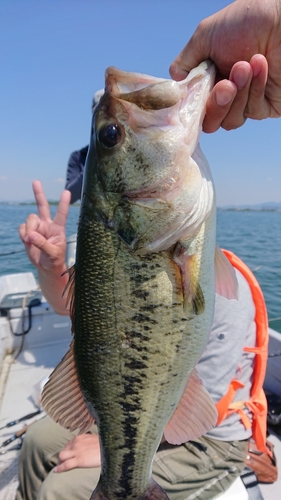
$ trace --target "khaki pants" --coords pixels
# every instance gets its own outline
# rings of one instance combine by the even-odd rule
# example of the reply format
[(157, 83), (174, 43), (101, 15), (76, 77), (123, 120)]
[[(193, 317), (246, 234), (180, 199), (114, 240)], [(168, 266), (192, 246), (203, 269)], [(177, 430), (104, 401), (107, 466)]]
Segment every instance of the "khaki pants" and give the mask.
[[(153, 465), (153, 477), (166, 492), (171, 500), (191, 500), (195, 499), (206, 500), (211, 499), (228, 488), (244, 468), (247, 445), (246, 441), (223, 442), (203, 437), (195, 442), (190, 442), (180, 446), (173, 446), (165, 443), (159, 447)], [(58, 454), (68, 441), (74, 437), (75, 433), (71, 433), (54, 423), (49, 417), (45, 417), (28, 428), (19, 459), (19, 485), (16, 495), (16, 500), (88, 500), (98, 481), (100, 472), (99, 468), (84, 469), (80, 468), (61, 473), (53, 473), (52, 469), (58, 462)], [(92, 432), (97, 432), (96, 427), (93, 426)]]

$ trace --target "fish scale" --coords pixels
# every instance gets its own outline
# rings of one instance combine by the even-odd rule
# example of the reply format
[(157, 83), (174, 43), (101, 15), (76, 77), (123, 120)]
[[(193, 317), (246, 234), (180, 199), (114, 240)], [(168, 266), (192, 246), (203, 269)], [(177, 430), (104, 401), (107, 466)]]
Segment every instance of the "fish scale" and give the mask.
[[(183, 316), (183, 294), (179, 284), (179, 269), (172, 261), (168, 252), (138, 256), (128, 250), (115, 233), (106, 229), (90, 207), (85, 202), (79, 226), (76, 265), (75, 300), (75, 311), (82, 311), (74, 316), (75, 354), (82, 391), (88, 402), (92, 404), (99, 428), (104, 464), (100, 480), (103, 492), (107, 494), (107, 486), (122, 498), (137, 498), (149, 487), (151, 465), (155, 451), (162, 437), (162, 430), (173, 411), (183, 389), (187, 370), (187, 361), (177, 354), (191, 351), (190, 327), (187, 316)], [(134, 463), (138, 463), (137, 474), (134, 472)], [(173, 393), (179, 396), (170, 402)], [(135, 491), (134, 496), (128, 496), (131, 491)], [(94, 336), (89, 337), (89, 332), (95, 332)], [(87, 287), (87, 294), (81, 293)]]
[(222, 275), (231, 279), (235, 274), (228, 261), (215, 245), (215, 197), (211, 171), (198, 143), (206, 101), (214, 80), (214, 68), (208, 61), (195, 68), (182, 83), (122, 72), (110, 67), (106, 75), (106, 90), (93, 114), (92, 137), (85, 168), (77, 241), (76, 264), (71, 272), (68, 292), (74, 336), (69, 351), (51, 375), (44, 389), (42, 400), (45, 410), (60, 424), (71, 430), (79, 428), (83, 433), (97, 420), (101, 452), (101, 476), (90, 500), (167, 500), (167, 495), (151, 477), (153, 459), (162, 438), (175, 445), (199, 437), (215, 425), (217, 417), (215, 406), (198, 376), (195, 367), (207, 343), (213, 317), (216, 273), (221, 294), (225, 291)]

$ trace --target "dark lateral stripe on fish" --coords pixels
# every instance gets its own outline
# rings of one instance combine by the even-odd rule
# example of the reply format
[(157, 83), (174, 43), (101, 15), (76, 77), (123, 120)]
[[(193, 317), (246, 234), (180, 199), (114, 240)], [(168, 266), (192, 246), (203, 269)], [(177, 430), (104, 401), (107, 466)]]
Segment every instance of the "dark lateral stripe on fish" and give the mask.
[(137, 296), (135, 297), (141, 299), (145, 299), (149, 297), (150, 294), (149, 293), (147, 290), (137, 289), (132, 292), (132, 296), (133, 295)]
[(130, 359), (130, 360), (125, 363), (125, 367), (130, 369), (131, 370), (145, 370), (147, 367), (147, 365), (141, 361), (133, 358)]
[(137, 313), (139, 314), (135, 314), (132, 318), (132, 321), (137, 321), (135, 322), (142, 323), (147, 322), (151, 323), (155, 325), (157, 324), (157, 321), (148, 316), (145, 315), (141, 313)]
[(138, 352), (148, 352), (148, 348), (145, 346), (141, 344), (139, 345), (135, 343), (130, 340), (130, 346), (132, 349), (137, 351)]
[[(137, 338), (141, 340), (142, 341), (148, 341), (151, 339), (142, 332), (134, 330), (130, 330), (132, 331), (126, 331), (126, 335), (131, 339), (137, 339)], [(142, 345), (142, 348), (145, 349), (146, 349), (146, 347)], [(145, 331), (147, 329), (145, 325), (144, 327)]]
[(130, 497), (133, 491), (132, 484), (134, 471), (135, 459), (136, 459), (134, 451), (137, 445), (138, 423), (138, 419), (135, 415), (141, 411), (141, 401), (137, 398), (131, 403), (127, 401), (127, 396), (130, 395), (126, 390), (128, 387), (129, 392), (134, 391), (133, 385), (135, 381), (132, 376), (131, 380), (132, 386), (130, 387), (126, 384), (124, 388), (125, 390), (125, 396), (122, 400), (121, 404), (124, 411), (124, 420), (122, 423), (124, 440), (125, 440), (123, 447), (125, 451), (122, 459), (121, 468), (122, 473), (119, 479), (119, 484), (120, 490), (116, 492), (116, 498), (124, 499)]
[(139, 286), (146, 282), (150, 281), (151, 277), (142, 275), (143, 274), (135, 274), (131, 276), (130, 275), (130, 280), (135, 283), (136, 286)]
[(124, 379), (124, 387), (126, 395), (130, 396), (134, 396), (135, 394), (135, 387), (136, 385), (140, 391), (143, 387), (143, 382), (142, 378), (146, 378), (146, 376), (144, 377), (135, 376), (131, 375), (132, 376), (125, 376)]
[(142, 306), (141, 305), (140, 310), (144, 311), (148, 311), (153, 312), (156, 308), (160, 307), (161, 304), (148, 304), (144, 306)]

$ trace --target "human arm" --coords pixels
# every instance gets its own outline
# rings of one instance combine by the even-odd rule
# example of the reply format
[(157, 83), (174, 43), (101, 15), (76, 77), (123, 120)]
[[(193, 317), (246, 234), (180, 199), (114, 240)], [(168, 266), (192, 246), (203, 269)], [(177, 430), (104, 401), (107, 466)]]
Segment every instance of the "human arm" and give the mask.
[(69, 191), (63, 191), (57, 210), (56, 214), (53, 220), (51, 218), (49, 205), (45, 197), (41, 183), (38, 181), (33, 181), (33, 189), (39, 215), (35, 214), (30, 214), (27, 218), (25, 223), (20, 225), (19, 232), (21, 238), (25, 246), (26, 252), (32, 264), (37, 268), (39, 281), (44, 296), (57, 313), (63, 315), (68, 315), (69, 313), (66, 307), (65, 299), (62, 294), (68, 280), (68, 274), (61, 275), (67, 270), (65, 263), (66, 240), (65, 231), (65, 227), (70, 199), (70, 195)]
[(59, 464), (54, 468), (54, 472), (63, 472), (75, 468), (85, 468), (98, 467), (101, 465), (100, 454), (100, 450), (99, 439), (97, 434), (82, 434), (77, 436), (67, 443), (63, 450), (59, 454)]
[(202, 21), (187, 44), (171, 65), (170, 70), (172, 78), (179, 80), (183, 79), (193, 67), (197, 66), (204, 59), (212, 58), (218, 69), (218, 82), (215, 86), (208, 101), (203, 129), (207, 132), (213, 132), (221, 126), (227, 130), (241, 126), (247, 118), (260, 119), (271, 117), (279, 117), (281, 113), (281, 75), (280, 71), (281, 57), (281, 0), (237, 0), (220, 11)]

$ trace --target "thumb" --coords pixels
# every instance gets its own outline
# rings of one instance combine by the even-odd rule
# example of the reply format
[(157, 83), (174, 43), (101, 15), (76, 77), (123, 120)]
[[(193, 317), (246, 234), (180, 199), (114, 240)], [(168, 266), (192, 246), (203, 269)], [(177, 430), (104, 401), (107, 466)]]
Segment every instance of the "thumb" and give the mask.
[(203, 61), (210, 58), (210, 45), (208, 42), (208, 38), (206, 35), (206, 30), (202, 29), (201, 24), (200, 24), (189, 41), (180, 53), (175, 59), (172, 63), (169, 69), (170, 75), (174, 80), (179, 81), (185, 78), (191, 70), (197, 66)]

